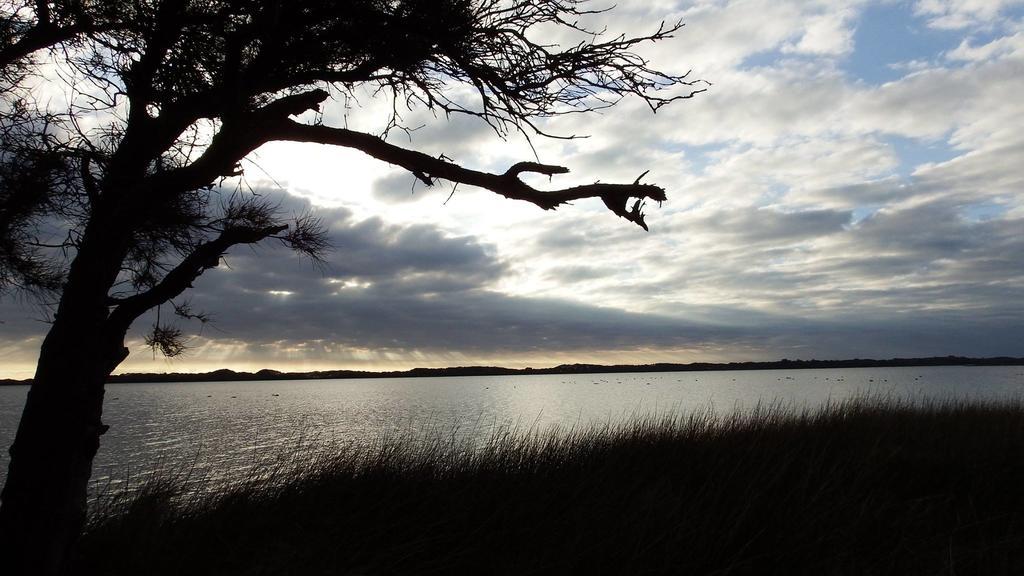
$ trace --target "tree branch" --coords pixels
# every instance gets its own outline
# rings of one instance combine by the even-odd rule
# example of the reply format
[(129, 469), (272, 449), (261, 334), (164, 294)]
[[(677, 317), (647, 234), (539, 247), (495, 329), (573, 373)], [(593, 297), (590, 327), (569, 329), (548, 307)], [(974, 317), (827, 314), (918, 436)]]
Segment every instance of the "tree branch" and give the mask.
[[(511, 199), (528, 201), (548, 211), (570, 201), (588, 198), (601, 198), (610, 211), (648, 230), (642, 210), (644, 198), (660, 202), (666, 200), (665, 190), (659, 186), (639, 183), (639, 179), (631, 184), (613, 184), (597, 183), (550, 191), (537, 190), (519, 179), (520, 173), (529, 172), (549, 175), (568, 173), (568, 168), (528, 162), (517, 163), (502, 174), (488, 173), (462, 167), (446, 160), (396, 146), (372, 135), (340, 128), (309, 125), (287, 120), (266, 139), (298, 141), (340, 146), (357, 149), (375, 158), (403, 168), (417, 175), (422, 175), (421, 180), (442, 179), (483, 188)], [(629, 199), (637, 199), (631, 208), (627, 208)]]
[(111, 300), (117, 305), (107, 321), (113, 326), (127, 328), (134, 320), (149, 309), (168, 301), (176, 297), (192, 286), (192, 282), (206, 270), (217, 266), (222, 255), (232, 246), (239, 244), (252, 244), (284, 231), (289, 227), (283, 224), (257, 228), (227, 228), (217, 238), (201, 244), (197, 247), (159, 282), (147, 291), (123, 299)]
[(325, 90), (316, 89), (282, 97), (254, 111), (239, 115), (223, 125), (202, 155), (189, 165), (152, 176), (147, 186), (160, 195), (172, 195), (206, 186), (220, 177), (233, 175), (237, 164), (250, 153), (263, 144), (275, 139), (274, 134), (288, 119), (289, 115), (298, 115), (308, 110), (315, 110), (329, 95)]
[(0, 48), (0, 69), (5, 68), (40, 50), (53, 47), (81, 36), (102, 32), (110, 28), (110, 23), (97, 23), (87, 11), (68, 7), (58, 8), (60, 14), (74, 17), (73, 21), (69, 22), (54, 15), (48, 1), (36, 0), (34, 4), (35, 22), (25, 28), (17, 39)]
[[(191, 164), (154, 177), (153, 189), (172, 194), (205, 186), (219, 177), (230, 174), (236, 164), (248, 154), (266, 142), (280, 140), (316, 143), (354, 148), (385, 162), (404, 168), (428, 185), (439, 179), (479, 187), (512, 199), (528, 201), (546, 210), (550, 210), (571, 201), (588, 198), (600, 198), (612, 212), (648, 230), (642, 210), (645, 198), (659, 202), (666, 201), (665, 190), (659, 186), (640, 183), (640, 178), (631, 184), (615, 184), (597, 183), (550, 191), (537, 190), (518, 178), (523, 173), (537, 173), (550, 176), (569, 172), (568, 168), (531, 162), (518, 162), (501, 175), (465, 168), (447, 160), (393, 145), (376, 136), (346, 129), (298, 123), (287, 118), (317, 107), (328, 95), (324, 90), (313, 90), (281, 98), (240, 119), (236, 125), (224, 126), (201, 157)], [(630, 199), (636, 199), (631, 208), (627, 206)]]
[(90, 166), (90, 159), (87, 155), (83, 155), (80, 160), (79, 167), (80, 176), (82, 181), (83, 188), (91, 205), (95, 205), (98, 201), (100, 195), (98, 186), (95, 178), (92, 173)]
[(548, 165), (532, 162), (519, 162), (510, 167), (505, 173), (505, 176), (517, 177), (520, 173), (527, 172), (538, 173), (550, 176), (557, 174), (562, 174), (570, 172), (567, 168), (553, 165)]
[(96, 30), (89, 25), (79, 24), (75, 24), (59, 28), (50, 26), (34, 28), (15, 42), (0, 50), (0, 68), (4, 68), (37, 51), (54, 46), (72, 39), (81, 34)]

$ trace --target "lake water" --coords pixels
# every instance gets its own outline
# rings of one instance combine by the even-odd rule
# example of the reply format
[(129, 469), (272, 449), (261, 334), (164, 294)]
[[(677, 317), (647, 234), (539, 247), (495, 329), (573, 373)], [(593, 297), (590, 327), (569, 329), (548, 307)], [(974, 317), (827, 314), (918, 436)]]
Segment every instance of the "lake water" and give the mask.
[[(868, 394), (883, 394), (905, 399), (961, 399), (994, 400), (1024, 397), (1024, 366), (1003, 367), (928, 367), (516, 376), (197, 383), (108, 384), (104, 421), (110, 425), (95, 462), (94, 485), (116, 484), (159, 468), (177, 470), (193, 467), (197, 474), (225, 478), (244, 474), (261, 455), (286, 452), (300, 441), (370, 443), (388, 433), (454, 433), (469, 440), (489, 438), (495, 427), (508, 426), (524, 431), (622, 421), (638, 414), (711, 409), (722, 413), (749, 408), (768, 401), (810, 409), (825, 402)], [(7, 448), (13, 439), (28, 386), (0, 387), (0, 481), (7, 475)]]

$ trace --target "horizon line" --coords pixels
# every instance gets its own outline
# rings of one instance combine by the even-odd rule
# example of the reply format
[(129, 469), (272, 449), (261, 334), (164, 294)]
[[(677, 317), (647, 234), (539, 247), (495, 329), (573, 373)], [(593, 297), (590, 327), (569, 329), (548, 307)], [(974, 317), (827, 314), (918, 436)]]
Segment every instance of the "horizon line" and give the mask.
[[(611, 364), (572, 363), (539, 368), (510, 368), (498, 366), (475, 365), (432, 368), (420, 367), (404, 370), (381, 371), (340, 369), (287, 372), (266, 367), (253, 372), (223, 368), (206, 372), (187, 372), (125, 373), (110, 375), (107, 383), (192, 382), (283, 380), (429, 377), (611, 373), (695, 371), (723, 371), (879, 367), (968, 366), (1024, 366), (1024, 357), (997, 356), (991, 357), (972, 357), (948, 355), (943, 356), (879, 359), (865, 358), (810, 360), (784, 358), (772, 361), (702, 362), (679, 363), (663, 362), (644, 364)], [(2, 378), (0, 385), (26, 385), (32, 383), (33, 378), (21, 379)]]

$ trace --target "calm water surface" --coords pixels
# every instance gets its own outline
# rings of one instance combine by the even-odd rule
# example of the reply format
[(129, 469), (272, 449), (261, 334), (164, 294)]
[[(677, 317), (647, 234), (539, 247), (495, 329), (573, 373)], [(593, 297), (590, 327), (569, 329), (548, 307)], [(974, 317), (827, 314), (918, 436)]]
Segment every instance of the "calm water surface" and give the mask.
[[(968, 399), (993, 400), (1024, 397), (1024, 367), (914, 367), (842, 369), (568, 375), (197, 383), (113, 384), (108, 386), (104, 421), (111, 425), (96, 460), (94, 478), (96, 485), (121, 482), (159, 468), (170, 469), (194, 468), (198, 473), (222, 478), (245, 474), (258, 455), (285, 451), (301, 440), (371, 443), (387, 433), (432, 431), (485, 440), (497, 426), (512, 426), (524, 430), (618, 422), (638, 414), (705, 409), (727, 412), (749, 408), (760, 402), (778, 402), (799, 407), (813, 407), (827, 401), (867, 394), (886, 394), (909, 399)], [(7, 447), (12, 441), (28, 386), (0, 387), (0, 446)], [(6, 475), (8, 457), (5, 448), (0, 459), (0, 480)]]

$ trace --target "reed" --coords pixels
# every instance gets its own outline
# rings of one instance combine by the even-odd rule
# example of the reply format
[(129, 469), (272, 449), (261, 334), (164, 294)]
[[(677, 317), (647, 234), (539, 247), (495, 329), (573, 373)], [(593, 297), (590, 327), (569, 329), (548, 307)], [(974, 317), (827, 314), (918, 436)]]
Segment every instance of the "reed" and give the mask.
[(722, 417), (709, 412), (639, 416), (623, 424), (545, 431), (500, 428), (484, 444), (468, 444), (457, 434), (394, 434), (368, 446), (302, 446), (262, 464), (243, 482), (211, 486), (179, 474), (158, 475), (139, 488), (103, 497), (81, 542), (77, 567), (80, 574), (840, 574), (1024, 574), (1024, 405), (1020, 403), (916, 402), (871, 398), (831, 404), (811, 412), (773, 404)]

